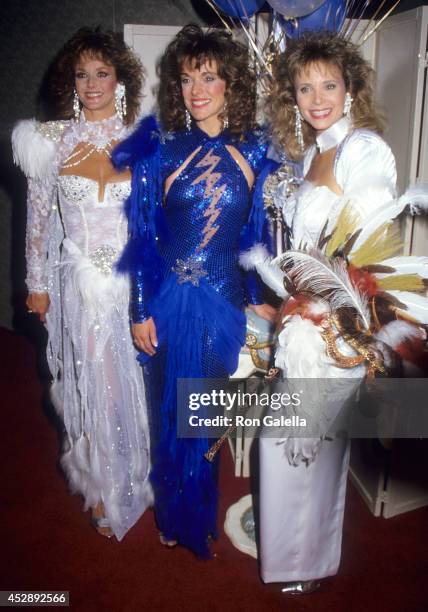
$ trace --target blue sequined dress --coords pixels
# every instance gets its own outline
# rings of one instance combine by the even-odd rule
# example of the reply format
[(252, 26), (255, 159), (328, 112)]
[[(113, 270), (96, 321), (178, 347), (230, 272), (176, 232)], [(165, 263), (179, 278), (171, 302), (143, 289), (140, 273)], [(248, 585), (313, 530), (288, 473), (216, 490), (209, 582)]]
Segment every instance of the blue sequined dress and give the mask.
[[(217, 505), (216, 468), (204, 459), (210, 443), (206, 438), (189, 439), (177, 437), (177, 378), (226, 377), (236, 370), (240, 348), (245, 340), (245, 316), (243, 310), (245, 303), (261, 303), (259, 283), (254, 275), (243, 275), (238, 265), (238, 256), (241, 249), (260, 239), (264, 218), (260, 205), (250, 209), (251, 189), (241, 167), (246, 166), (256, 176), (262, 164), (267, 146), (254, 134), (241, 141), (226, 132), (212, 138), (199, 129), (160, 136), (153, 118), (146, 118), (133, 136), (119, 146), (114, 155), (116, 165), (133, 167), (133, 189), (129, 204), (130, 241), (123, 258), (124, 266), (132, 272), (132, 317), (134, 322), (141, 322), (152, 315), (155, 321), (159, 344), (156, 356), (148, 359), (142, 354), (148, 387), (151, 427), (152, 468), (151, 479), (155, 495), (155, 510), (158, 527), (167, 539), (177, 541), (201, 556), (208, 556), (208, 535), (216, 536), (216, 509)], [(164, 185), (168, 177), (174, 178), (166, 194)]]

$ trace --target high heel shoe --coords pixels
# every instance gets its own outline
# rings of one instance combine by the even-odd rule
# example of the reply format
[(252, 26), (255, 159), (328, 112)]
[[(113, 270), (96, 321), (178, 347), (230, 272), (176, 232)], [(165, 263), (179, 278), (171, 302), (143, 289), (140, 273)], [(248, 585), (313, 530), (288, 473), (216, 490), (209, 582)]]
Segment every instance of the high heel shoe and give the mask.
[(302, 595), (309, 594), (319, 589), (320, 585), (320, 581), (316, 580), (310, 580), (306, 581), (298, 581), (286, 583), (281, 590), (281, 592), (287, 595)]
[(109, 538), (113, 537), (114, 534), (111, 528), (109, 521), (105, 515), (104, 507), (102, 503), (100, 503), (96, 506), (91, 509), (92, 516), (91, 517), (91, 522), (94, 527), (98, 533), (104, 537)]
[(164, 536), (162, 532), (160, 532), (159, 535), (159, 539), (162, 545), (163, 545), (168, 548), (174, 548), (176, 545), (177, 547), (178, 541), (176, 540), (169, 540)]
[(91, 517), (91, 522), (94, 527), (99, 534), (109, 539), (113, 537), (113, 532), (111, 529), (110, 523), (106, 517)]

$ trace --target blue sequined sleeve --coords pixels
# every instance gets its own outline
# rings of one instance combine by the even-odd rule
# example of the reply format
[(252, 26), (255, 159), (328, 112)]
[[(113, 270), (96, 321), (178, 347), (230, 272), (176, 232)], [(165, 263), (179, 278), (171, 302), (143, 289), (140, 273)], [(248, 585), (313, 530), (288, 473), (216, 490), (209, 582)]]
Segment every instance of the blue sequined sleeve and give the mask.
[[(266, 212), (264, 207), (262, 189), (265, 178), (266, 156), (268, 145), (262, 132), (256, 132), (247, 139), (242, 145), (238, 147), (241, 153), (244, 157), (254, 173), (256, 180), (252, 196), (252, 204), (248, 221), (241, 234), (240, 246), (240, 250), (244, 251), (250, 248), (259, 242), (270, 242)], [(244, 273), (244, 284), (246, 303), (255, 305), (263, 303), (263, 285), (256, 271), (251, 270)]]
[(159, 159), (160, 155), (159, 130), (155, 118), (150, 116), (142, 120), (138, 128), (131, 136), (116, 147), (112, 155), (113, 163), (117, 169), (132, 168), (132, 185), (131, 194), (125, 205), (128, 219), (128, 241), (117, 267), (119, 271), (131, 274), (131, 318), (134, 323), (141, 323), (150, 316), (147, 306), (149, 298), (157, 289), (160, 283), (161, 262), (157, 252), (157, 242), (162, 212), (162, 195)]

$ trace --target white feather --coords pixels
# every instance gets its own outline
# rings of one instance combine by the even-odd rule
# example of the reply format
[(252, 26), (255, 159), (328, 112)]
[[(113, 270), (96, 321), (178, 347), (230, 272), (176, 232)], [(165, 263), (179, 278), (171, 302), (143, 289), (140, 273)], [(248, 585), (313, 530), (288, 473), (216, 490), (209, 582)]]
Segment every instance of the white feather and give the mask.
[(20, 166), (26, 177), (41, 180), (49, 176), (52, 171), (53, 163), (56, 153), (56, 144), (44, 136), (36, 129), (37, 123), (34, 119), (20, 121), (15, 127), (12, 133), (12, 141), (13, 157), (15, 164)]
[(342, 307), (350, 307), (355, 309), (359, 314), (364, 325), (368, 329), (370, 325), (370, 315), (367, 303), (367, 298), (356, 288), (352, 284), (349, 278), (345, 262), (341, 260), (331, 261), (320, 252), (315, 250), (310, 252), (289, 251), (273, 260), (278, 266), (287, 266), (287, 271), (298, 292), (305, 292), (322, 298), (329, 302), (332, 311)]
[[(320, 328), (308, 319), (303, 319), (299, 316), (291, 316), (287, 322), (278, 337), (278, 347), (275, 354), (275, 366), (281, 369), (287, 378), (319, 378), (328, 377), (331, 369), (332, 361), (326, 354), (326, 345), (320, 333)], [(304, 346), (305, 350), (301, 351)]]
[(406, 205), (408, 205), (410, 214), (414, 215), (424, 213), (428, 213), (428, 184), (419, 184), (408, 188), (404, 194), (403, 194), (402, 198), (406, 200)]
[(384, 325), (379, 331), (374, 334), (375, 338), (385, 343), (394, 349), (398, 347), (400, 343), (407, 339), (419, 338), (424, 339), (425, 335), (424, 331), (413, 324), (405, 321), (396, 320)]
[(364, 218), (360, 226), (361, 232), (354, 244), (349, 254), (349, 258), (352, 262), (352, 254), (356, 252), (372, 235), (379, 227), (385, 223), (390, 223), (404, 210), (406, 203), (402, 196), (401, 198), (391, 200), (382, 204), (375, 209), (375, 211)]
[(387, 293), (395, 298), (405, 305), (403, 309), (405, 313), (406, 313), (424, 325), (428, 324), (428, 298), (411, 292), (394, 290), (387, 291)]
[(269, 286), (278, 296), (284, 299), (288, 296), (288, 293), (284, 287), (283, 281), (284, 275), (277, 265), (272, 264), (272, 257), (266, 248), (263, 244), (256, 244), (250, 249), (240, 254), (239, 260), (242, 267), (247, 270), (256, 269), (265, 284)]
[(376, 207), (372, 214), (366, 215), (363, 219), (360, 227), (362, 230), (351, 250), (348, 257), (352, 262), (352, 254), (371, 237), (372, 234), (382, 225), (387, 222), (392, 222), (408, 205), (410, 214), (419, 214), (422, 212), (428, 212), (428, 185), (417, 185), (410, 188), (399, 198), (388, 201)]
[(383, 265), (391, 267), (395, 269), (395, 271), (387, 274), (380, 273), (376, 273), (375, 277), (382, 278), (386, 276), (394, 276), (404, 274), (417, 274), (423, 278), (428, 278), (428, 257), (416, 256), (400, 256), (398, 257), (393, 257), (380, 262), (379, 265)]
[(86, 307), (89, 322), (95, 320), (98, 312), (103, 311), (105, 315), (117, 309), (122, 309), (121, 312), (126, 312), (129, 287), (129, 281), (126, 275), (113, 273), (108, 275), (102, 274), (94, 265), (88, 257), (83, 256), (79, 248), (70, 239), (65, 238), (63, 242), (63, 252), (60, 266), (65, 267), (65, 272), (69, 277), (70, 283), (74, 290), (75, 295), (80, 295)]

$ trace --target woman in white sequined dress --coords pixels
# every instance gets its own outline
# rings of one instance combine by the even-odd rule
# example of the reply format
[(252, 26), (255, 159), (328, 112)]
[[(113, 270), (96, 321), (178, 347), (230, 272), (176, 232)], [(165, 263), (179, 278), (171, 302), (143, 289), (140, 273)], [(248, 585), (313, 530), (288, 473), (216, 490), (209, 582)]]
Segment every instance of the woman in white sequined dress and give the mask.
[(53, 379), (51, 398), (64, 423), (65, 437), (61, 463), (73, 491), (84, 496), (85, 509), (91, 508), (94, 525), (101, 535), (122, 539), (151, 502), (151, 489), (148, 482), (149, 446), (144, 386), (129, 328), (127, 279), (115, 272), (114, 265), (127, 239), (127, 226), (122, 205), (130, 192), (130, 176), (127, 172), (117, 173), (110, 161), (111, 149), (128, 134), (138, 112), (143, 73), (141, 64), (116, 33), (83, 28), (65, 44), (55, 60), (50, 89), (58, 102), (60, 120), (46, 123), (22, 120), (13, 132), (14, 157), (28, 178), (26, 259), (27, 265), (28, 309), (46, 323), (49, 335), (47, 355)]

